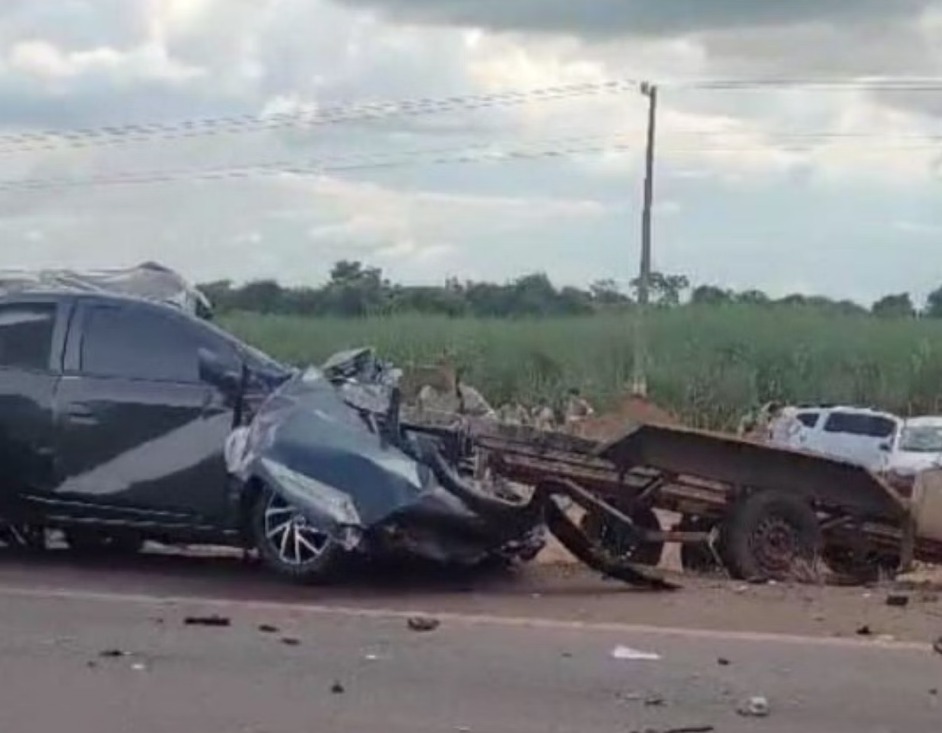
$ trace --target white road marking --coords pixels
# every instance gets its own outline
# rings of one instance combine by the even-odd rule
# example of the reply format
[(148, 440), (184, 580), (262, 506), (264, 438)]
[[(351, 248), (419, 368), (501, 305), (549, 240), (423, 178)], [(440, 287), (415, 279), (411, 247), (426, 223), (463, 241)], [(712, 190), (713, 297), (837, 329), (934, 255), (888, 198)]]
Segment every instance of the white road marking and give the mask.
[(616, 633), (709, 640), (791, 644), (903, 651), (932, 652), (932, 645), (927, 643), (898, 641), (806, 636), (768, 632), (730, 631), (608, 622), (590, 622), (573, 620), (443, 612), (426, 609), (402, 609), (341, 606), (272, 601), (241, 600), (209, 597), (185, 596), (165, 596), (142, 594), (31, 588), (0, 585), (0, 597), (35, 599), (52, 599), (94, 602), (157, 605), (164, 604), (214, 607), (220, 609), (237, 609), (253, 611), (284, 612), (375, 620), (404, 620), (417, 615), (433, 616), (441, 621), (461, 625), (479, 625), (546, 630)]

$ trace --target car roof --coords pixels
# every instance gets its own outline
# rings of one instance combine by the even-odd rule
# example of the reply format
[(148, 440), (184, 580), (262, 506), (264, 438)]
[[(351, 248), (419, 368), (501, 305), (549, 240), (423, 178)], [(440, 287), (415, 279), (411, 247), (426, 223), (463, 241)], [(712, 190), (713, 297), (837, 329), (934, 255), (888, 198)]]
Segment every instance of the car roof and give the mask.
[(918, 427), (922, 426), (929, 427), (942, 427), (942, 416), (934, 415), (925, 415), (908, 418), (905, 421), (906, 426), (911, 427)]
[(38, 298), (48, 301), (54, 301), (69, 302), (76, 301), (106, 303), (124, 303), (142, 305), (170, 311), (186, 316), (191, 315), (184, 310), (170, 303), (153, 299), (117, 293), (70, 291), (53, 288), (29, 288), (0, 296), (0, 303), (15, 303)]

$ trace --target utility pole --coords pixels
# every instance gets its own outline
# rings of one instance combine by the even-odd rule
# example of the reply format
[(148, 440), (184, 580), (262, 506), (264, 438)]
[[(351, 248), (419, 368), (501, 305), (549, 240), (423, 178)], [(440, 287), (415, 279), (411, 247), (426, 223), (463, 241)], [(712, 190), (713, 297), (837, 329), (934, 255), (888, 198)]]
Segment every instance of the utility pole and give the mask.
[(647, 397), (647, 355), (646, 318), (650, 297), (652, 210), (653, 205), (657, 99), (657, 86), (644, 81), (640, 87), (640, 91), (649, 101), (642, 223), (641, 251), (637, 306), (635, 319), (634, 370), (632, 392), (635, 396)]

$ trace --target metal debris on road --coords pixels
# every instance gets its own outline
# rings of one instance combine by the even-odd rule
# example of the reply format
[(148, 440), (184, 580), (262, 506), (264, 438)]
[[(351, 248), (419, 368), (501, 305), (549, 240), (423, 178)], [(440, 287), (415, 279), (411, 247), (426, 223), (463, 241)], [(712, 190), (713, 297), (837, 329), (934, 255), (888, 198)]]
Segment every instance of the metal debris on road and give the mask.
[(767, 717), (770, 713), (770, 706), (767, 698), (760, 696), (753, 696), (746, 701), (737, 708), (737, 713), (742, 716), (749, 717)]
[(334, 681), (331, 687), (330, 692), (333, 694), (344, 694), (345, 690), (344, 686), (338, 681)]
[(132, 670), (137, 671), (147, 671), (147, 664), (140, 662), (132, 664)]
[(660, 660), (661, 656), (654, 652), (650, 652), (634, 649), (628, 646), (618, 645), (612, 649), (611, 655), (614, 659), (621, 660), (644, 661), (653, 661)]
[(886, 599), (886, 605), (893, 607), (905, 607), (909, 604), (910, 596), (903, 594), (889, 594)]
[(258, 630), (263, 633), (276, 633), (280, 630), (276, 626), (268, 624), (262, 624), (258, 626)]
[(440, 621), (434, 618), (422, 616), (413, 616), (408, 619), (407, 625), (410, 630), (416, 632), (428, 632), (436, 630), (440, 625)]
[(863, 625), (856, 630), (856, 634), (860, 636), (872, 636), (872, 631), (869, 625)]
[(189, 626), (229, 627), (231, 623), (229, 618), (222, 616), (213, 614), (208, 616), (190, 616), (185, 618), (184, 623)]
[(118, 649), (108, 649), (100, 652), (99, 656), (103, 658), (117, 658), (127, 656), (129, 656), (128, 652)]
[(942, 654), (942, 636), (938, 637), (933, 644), (933, 650), (937, 653)]
[(644, 703), (645, 706), (654, 707), (659, 707), (664, 705), (665, 701), (663, 696), (656, 694), (652, 694), (645, 698)]
[(301, 643), (299, 639), (292, 637), (282, 637), (281, 641), (284, 645), (291, 646), (299, 646)]
[(723, 657), (717, 658), (717, 662), (719, 666), (729, 666), (730, 664), (730, 660)]

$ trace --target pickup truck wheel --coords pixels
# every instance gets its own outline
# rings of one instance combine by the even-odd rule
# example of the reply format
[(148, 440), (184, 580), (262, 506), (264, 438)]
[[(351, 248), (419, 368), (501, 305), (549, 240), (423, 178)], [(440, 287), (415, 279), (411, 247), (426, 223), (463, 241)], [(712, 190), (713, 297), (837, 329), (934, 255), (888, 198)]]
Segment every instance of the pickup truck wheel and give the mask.
[[(583, 516), (580, 526), (582, 530), (592, 541), (597, 543), (614, 556), (644, 565), (656, 566), (660, 563), (664, 545), (662, 542), (633, 543), (630, 537), (621, 527), (621, 522), (590, 512)], [(659, 531), (661, 527), (659, 520), (654, 511), (647, 507), (639, 506), (625, 512), (639, 528)], [(620, 508), (617, 502), (613, 502), (616, 508)]]
[(311, 583), (328, 579), (341, 555), (341, 548), (323, 531), (309, 523), (302, 513), (277, 493), (267, 489), (261, 493), (252, 510), (251, 527), (253, 539), (260, 556), (269, 569), (282, 576), (296, 581)]
[(732, 574), (740, 579), (755, 580), (792, 580), (802, 569), (811, 570), (821, 550), (822, 538), (817, 517), (810, 505), (798, 498), (775, 491), (763, 491), (746, 496), (732, 511), (726, 523), (722, 539), (722, 553)]

